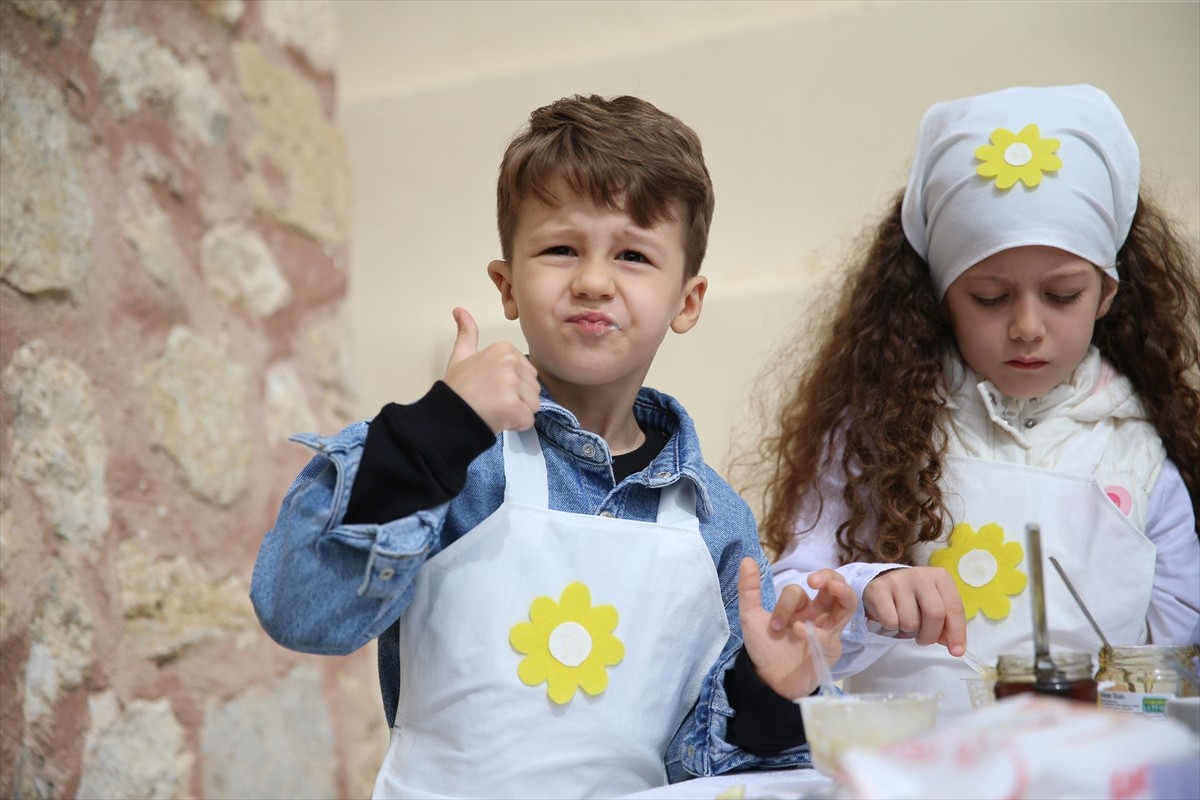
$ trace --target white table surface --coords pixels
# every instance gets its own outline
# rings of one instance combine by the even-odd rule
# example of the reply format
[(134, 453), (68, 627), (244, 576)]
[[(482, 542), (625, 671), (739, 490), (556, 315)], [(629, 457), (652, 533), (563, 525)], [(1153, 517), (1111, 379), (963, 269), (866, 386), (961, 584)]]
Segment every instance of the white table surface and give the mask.
[(834, 797), (832, 780), (810, 768), (775, 771), (759, 771), (743, 772), (707, 778), (700, 778), (651, 789), (623, 796), (632, 799), (652, 798), (710, 800), (799, 800), (803, 798), (830, 798)]

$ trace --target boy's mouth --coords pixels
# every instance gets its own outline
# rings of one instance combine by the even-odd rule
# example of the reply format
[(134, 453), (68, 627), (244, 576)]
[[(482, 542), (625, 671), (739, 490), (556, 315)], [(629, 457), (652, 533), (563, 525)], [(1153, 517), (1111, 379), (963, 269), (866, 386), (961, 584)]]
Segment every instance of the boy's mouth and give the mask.
[(569, 323), (577, 326), (586, 333), (598, 334), (613, 330), (620, 330), (620, 324), (609, 315), (598, 312), (584, 312), (573, 316), (568, 319)]

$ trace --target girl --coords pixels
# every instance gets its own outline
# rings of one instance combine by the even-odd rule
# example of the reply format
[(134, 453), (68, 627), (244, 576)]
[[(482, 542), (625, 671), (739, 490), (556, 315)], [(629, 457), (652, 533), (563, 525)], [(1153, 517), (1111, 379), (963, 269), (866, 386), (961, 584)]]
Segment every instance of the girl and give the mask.
[[(1056, 557), (1113, 645), (1196, 641), (1200, 610), (1200, 547), (1195, 524), (1200, 491), (1200, 398), (1198, 368), (1200, 301), (1194, 249), (1139, 192), (1139, 150), (1118, 109), (1103, 91), (1082, 86), (1015, 88), (934, 105), (923, 118), (908, 186), (879, 227), (861, 265), (850, 276), (823, 336), (804, 364), (761, 451), (766, 464), (764, 539), (779, 557), (773, 568), (777, 586), (802, 583), (807, 572), (834, 563), (861, 594), (863, 610), (847, 630), (838, 672), (850, 692), (932, 688), (942, 691), (944, 713), (967, 708), (963, 679), (975, 673), (957, 658), (966, 648), (992, 664), (1000, 653), (1033, 654), (1024, 530), (1028, 522), (1041, 525), (1044, 558)], [(1045, 569), (1051, 649), (1097, 653), (1100, 641), (1053, 570)]]

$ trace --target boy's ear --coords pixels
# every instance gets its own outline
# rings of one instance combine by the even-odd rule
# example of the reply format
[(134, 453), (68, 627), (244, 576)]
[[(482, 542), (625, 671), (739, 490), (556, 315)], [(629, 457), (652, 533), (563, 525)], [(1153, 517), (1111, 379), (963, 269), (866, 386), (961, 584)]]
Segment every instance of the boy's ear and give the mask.
[(519, 315), (517, 305), (513, 293), (513, 289), (511, 267), (508, 262), (501, 260), (493, 260), (487, 267), (488, 274), (500, 293), (506, 319), (511, 320), (517, 320)]
[(671, 324), (671, 330), (680, 334), (685, 333), (691, 329), (699, 319), (708, 282), (705, 276), (698, 275), (691, 278), (684, 284), (681, 308)]
[(1105, 274), (1102, 281), (1102, 290), (1099, 304), (1096, 315), (1097, 320), (1105, 316), (1110, 308), (1118, 289), (1118, 282)]

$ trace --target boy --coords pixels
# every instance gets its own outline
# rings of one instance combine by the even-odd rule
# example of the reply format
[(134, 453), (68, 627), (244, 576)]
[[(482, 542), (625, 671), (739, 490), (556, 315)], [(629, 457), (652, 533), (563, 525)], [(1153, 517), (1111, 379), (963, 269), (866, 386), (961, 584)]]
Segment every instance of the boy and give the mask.
[(835, 572), (823, 571), (810, 582), (817, 597), (791, 586), (770, 614), (773, 592), (749, 507), (702, 461), (693, 424), (677, 401), (640, 385), (668, 328), (683, 334), (698, 320), (708, 281), (699, 275), (715, 200), (698, 139), (690, 128), (638, 98), (571, 97), (537, 110), (504, 155), (498, 185), (498, 217), (503, 259), (487, 266), (509, 319), (520, 320), (529, 356), (502, 342), (478, 351), (476, 323), (464, 309), (454, 309), (458, 335), (443, 380), (412, 406), (387, 405), (376, 418), (330, 438), (300, 437), (319, 453), (297, 479), (258, 555), (251, 594), (264, 628), (283, 646), (314, 653), (347, 653), (379, 636), (380, 680), (393, 740), (376, 782), (375, 796), (609, 796), (748, 766), (769, 767), (808, 763), (795, 698), (817, 687), (804, 626), (812, 623), (832, 662), (840, 653), (840, 634), (857, 601)]

